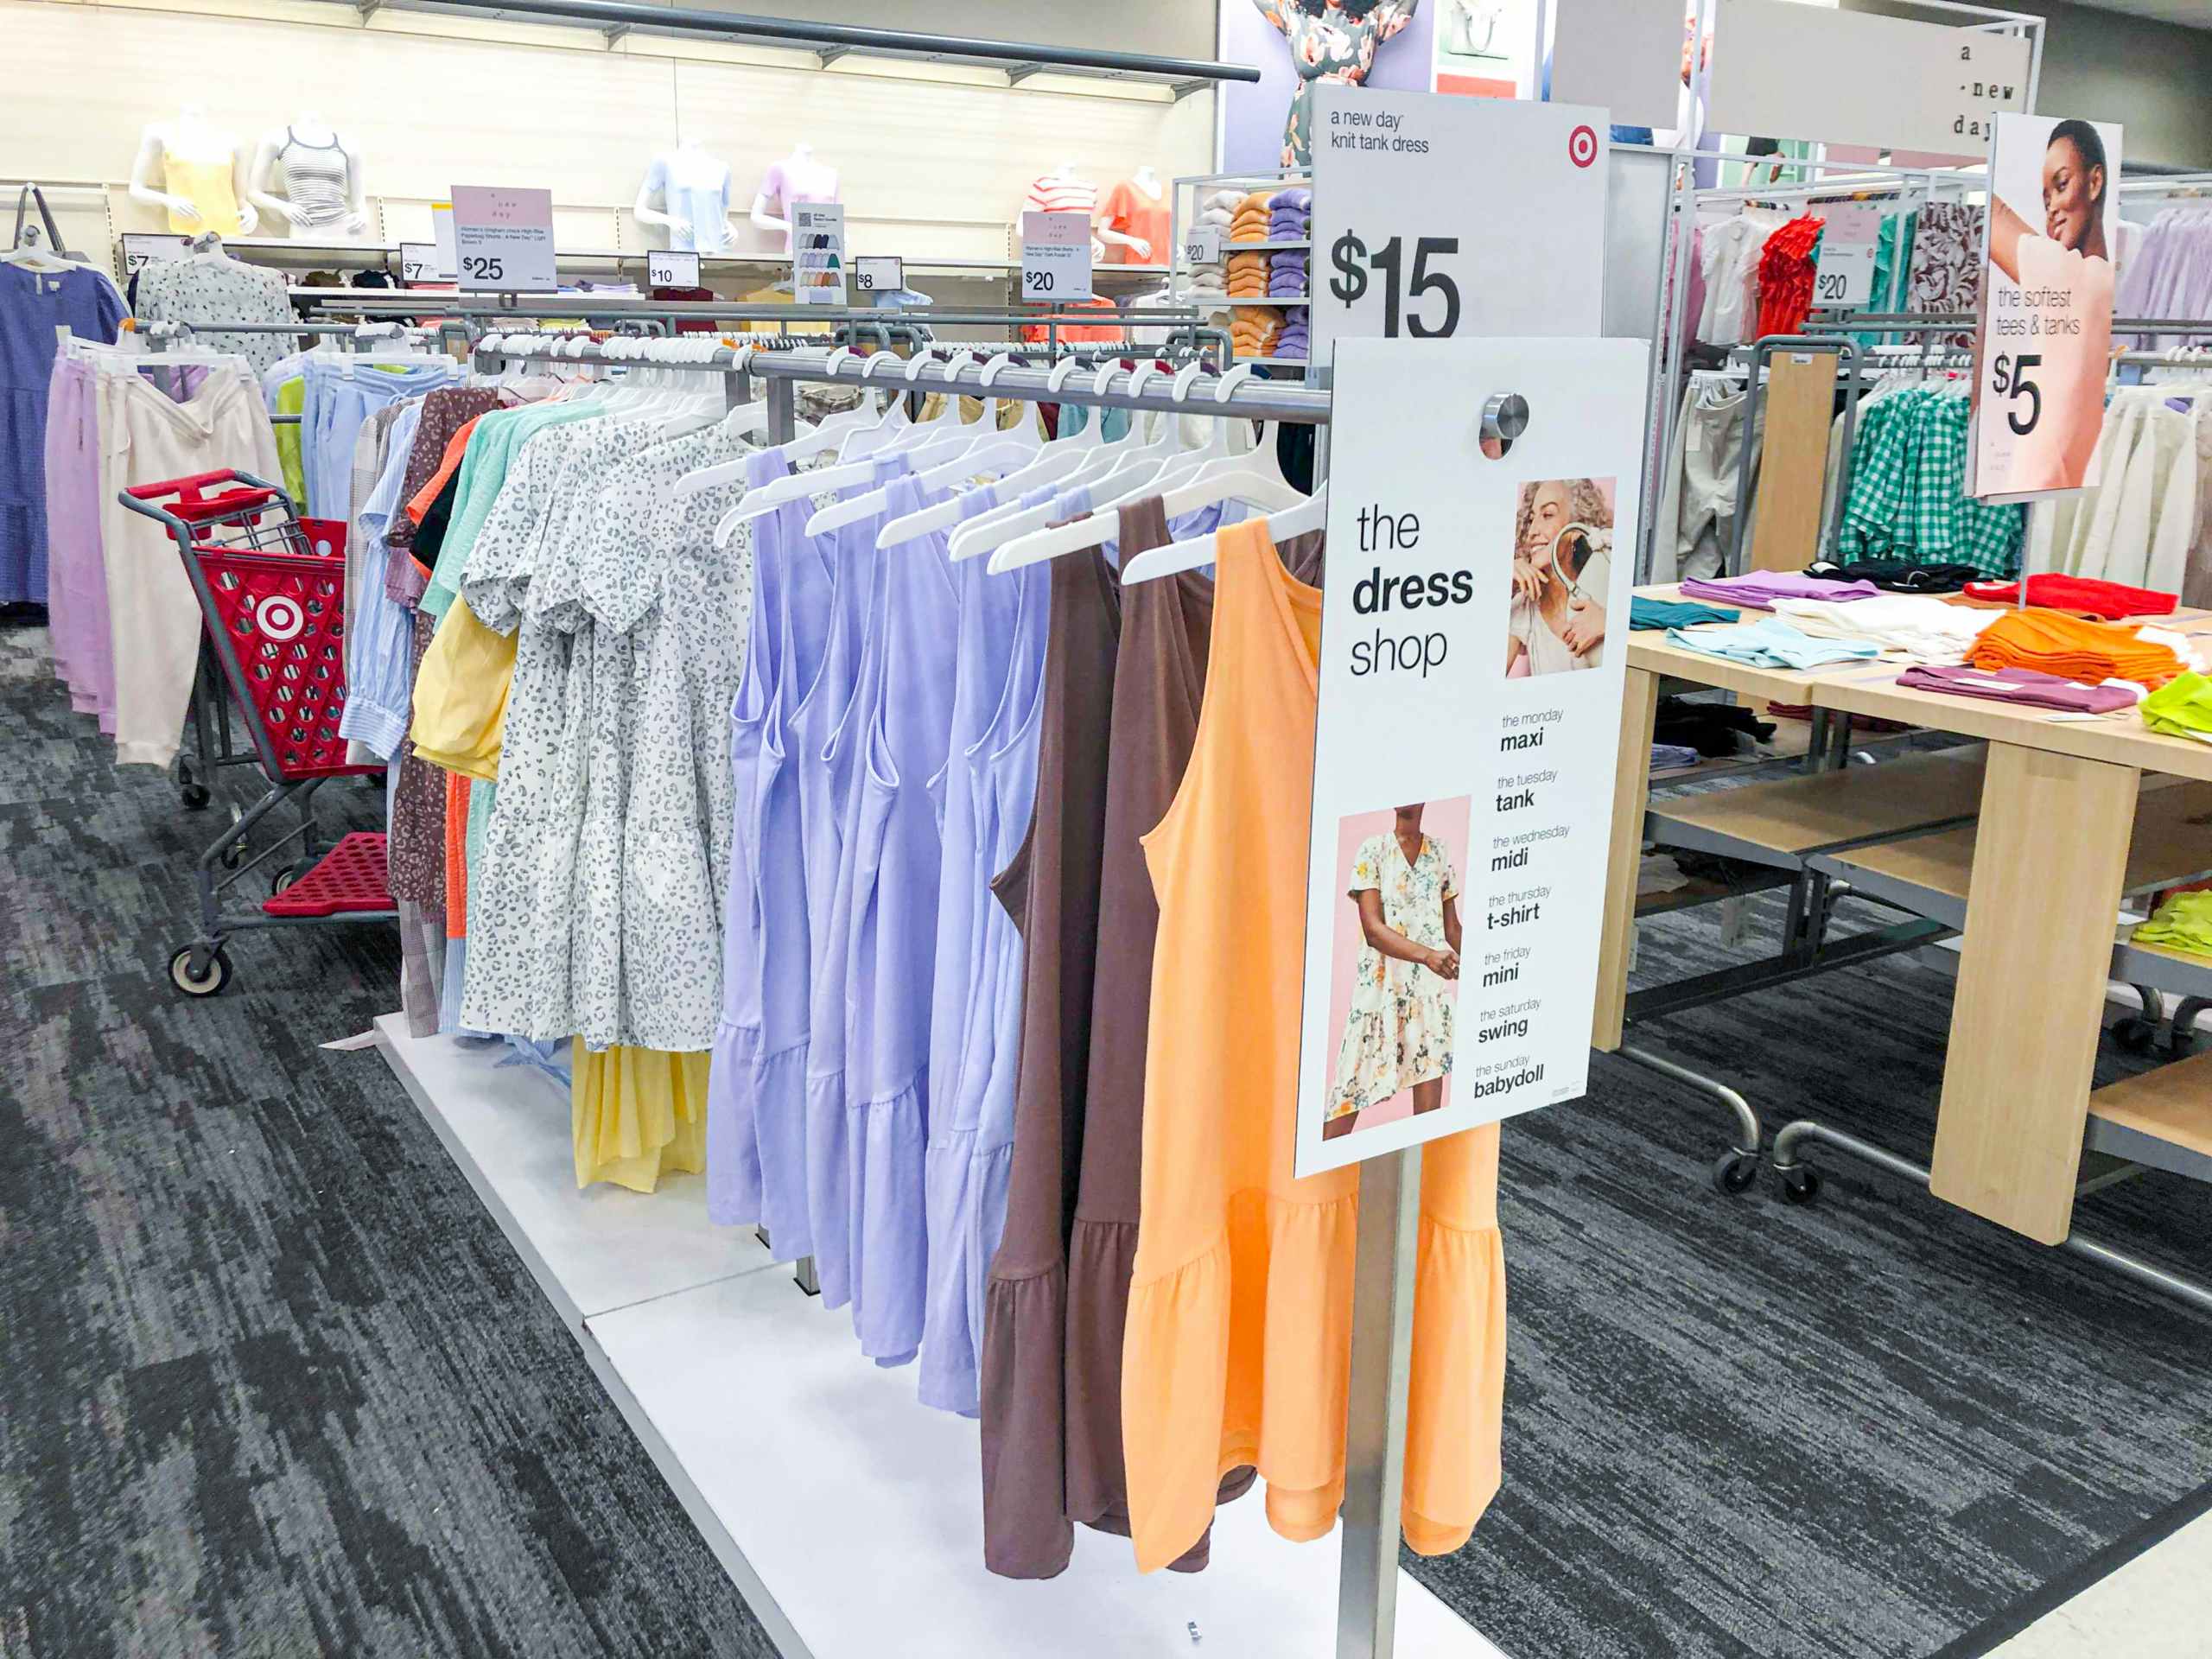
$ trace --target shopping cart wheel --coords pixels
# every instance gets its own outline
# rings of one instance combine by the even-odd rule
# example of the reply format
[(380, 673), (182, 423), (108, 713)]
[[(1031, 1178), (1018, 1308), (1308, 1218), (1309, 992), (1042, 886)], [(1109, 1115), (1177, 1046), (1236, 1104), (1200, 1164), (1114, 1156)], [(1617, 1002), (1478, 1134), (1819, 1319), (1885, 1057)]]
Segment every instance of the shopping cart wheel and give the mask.
[(286, 891), (313, 868), (315, 861), (311, 859), (278, 870), (272, 877), (270, 882), (270, 895), (274, 897)]
[(197, 810), (205, 809), (210, 803), (213, 796), (207, 784), (198, 777), (196, 766), (180, 753), (177, 761), (178, 779), (177, 785), (181, 804), (188, 810)]
[(197, 945), (186, 947), (175, 953), (170, 964), (171, 980), (177, 988), (191, 997), (212, 997), (225, 989), (232, 972), (226, 952), (219, 946), (207, 950)]
[(1712, 1167), (1712, 1179), (1715, 1188), (1725, 1196), (1738, 1196), (1749, 1190), (1756, 1182), (1760, 1160), (1758, 1154), (1732, 1151), (1722, 1155)]

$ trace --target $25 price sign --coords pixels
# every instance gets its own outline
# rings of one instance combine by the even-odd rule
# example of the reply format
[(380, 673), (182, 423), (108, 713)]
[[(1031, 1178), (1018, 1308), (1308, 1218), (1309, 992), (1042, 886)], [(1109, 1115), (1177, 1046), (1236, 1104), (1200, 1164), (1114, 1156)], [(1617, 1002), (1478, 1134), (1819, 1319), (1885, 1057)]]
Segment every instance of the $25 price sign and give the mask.
[(1443, 340), (1468, 335), (1597, 335), (1602, 325), (1607, 169), (1597, 136), (1608, 129), (1606, 112), (1577, 106), (1389, 92), (1322, 83), (1313, 89), (1312, 361), (1319, 368), (1332, 363), (1335, 340), (1354, 337)]

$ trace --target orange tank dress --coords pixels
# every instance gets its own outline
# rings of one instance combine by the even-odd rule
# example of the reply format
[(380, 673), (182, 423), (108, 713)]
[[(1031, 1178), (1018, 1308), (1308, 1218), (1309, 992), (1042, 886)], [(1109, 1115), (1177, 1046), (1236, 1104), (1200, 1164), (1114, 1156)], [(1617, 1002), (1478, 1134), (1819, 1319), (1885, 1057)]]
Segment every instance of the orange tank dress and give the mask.
[[(1266, 1512), (1276, 1532), (1304, 1541), (1332, 1529), (1342, 1501), (1358, 1177), (1350, 1167), (1299, 1180), (1292, 1173), (1321, 595), (1285, 570), (1261, 520), (1219, 531), (1211, 664), (1192, 760), (1167, 815), (1143, 840), (1160, 912), (1152, 991), (1142, 1138), (1141, 1214), (1125, 1341), (1122, 1412), (1132, 1536), (1141, 1571), (1167, 1566), (1205, 1534), (1224, 1474), (1252, 1465), (1267, 1484)], [(1494, 1125), (1433, 1141), (1425, 1149), (1402, 1517), (1405, 1541), (1420, 1554), (1445, 1554), (1463, 1545), (1499, 1483), (1505, 1321), (1503, 1262), (1496, 1212), (1498, 1132)]]

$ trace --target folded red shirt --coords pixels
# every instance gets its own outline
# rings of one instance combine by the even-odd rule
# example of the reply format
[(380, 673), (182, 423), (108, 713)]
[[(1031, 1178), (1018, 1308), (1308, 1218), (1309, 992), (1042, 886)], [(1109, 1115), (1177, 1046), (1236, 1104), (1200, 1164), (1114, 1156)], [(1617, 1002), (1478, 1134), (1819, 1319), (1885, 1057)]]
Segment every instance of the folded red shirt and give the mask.
[[(2084, 578), (2057, 573), (2045, 573), (2027, 577), (2026, 604), (2113, 620), (2172, 614), (2177, 606), (2177, 595), (2092, 578)], [(1973, 598), (2005, 602), (2017, 602), (2020, 596), (2019, 582), (1973, 582), (1964, 589)]]

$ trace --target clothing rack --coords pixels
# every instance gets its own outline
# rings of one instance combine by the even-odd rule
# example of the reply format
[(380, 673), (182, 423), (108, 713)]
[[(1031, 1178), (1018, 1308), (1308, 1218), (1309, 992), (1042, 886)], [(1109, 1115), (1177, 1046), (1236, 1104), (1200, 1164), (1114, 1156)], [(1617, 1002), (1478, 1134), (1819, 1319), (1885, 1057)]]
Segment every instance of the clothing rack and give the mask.
[[(1328, 393), (1254, 378), (1249, 363), (1211, 377), (1198, 361), (1170, 378), (1141, 361), (1134, 370), (1119, 365), (1127, 348), (1066, 348), (1051, 369), (977, 360), (974, 350), (953, 346), (953, 357), (897, 359), (887, 373), (880, 358), (823, 349), (817, 339), (725, 346), (687, 361), (676, 355), (625, 357), (588, 340), (476, 349), (480, 369), (509, 356), (613, 364), (631, 362), (728, 376), (730, 406), (751, 400), (754, 379), (765, 382), (768, 444), (785, 443), (797, 435), (796, 393), (801, 384), (842, 385), (1148, 412), (1240, 417), (1326, 427), (1332, 405)], [(1395, 1651), (1402, 1484), (1419, 1219), (1421, 1149), (1416, 1146), (1362, 1163), (1353, 1305), (1337, 1659), (1389, 1659)], [(802, 1289), (811, 1289), (812, 1263), (803, 1258), (795, 1269)], [(1077, 351), (1101, 354), (1086, 374)]]

